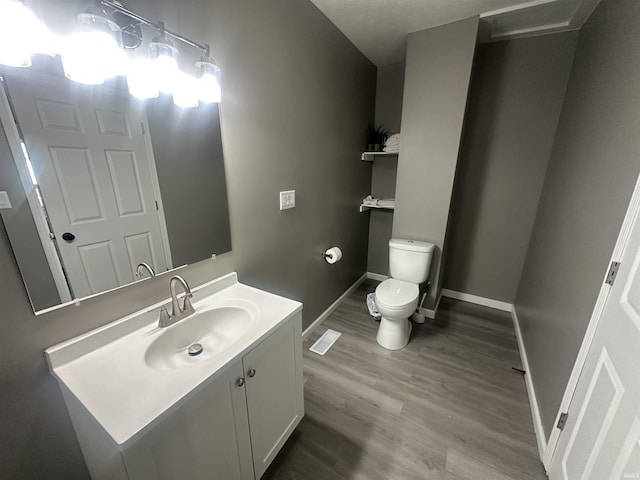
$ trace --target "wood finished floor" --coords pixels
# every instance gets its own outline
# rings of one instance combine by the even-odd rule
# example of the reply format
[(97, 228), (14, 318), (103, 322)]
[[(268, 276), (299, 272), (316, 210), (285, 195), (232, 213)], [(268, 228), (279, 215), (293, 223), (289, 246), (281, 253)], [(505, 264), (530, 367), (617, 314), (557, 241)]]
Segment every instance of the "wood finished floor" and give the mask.
[[(323, 480), (354, 479), (387, 480), (437, 479), (442, 480), (526, 480), (547, 478), (539, 460), (524, 379), (510, 368), (521, 366), (510, 314), (443, 298), (436, 318), (421, 326), (414, 326), (410, 343), (405, 349), (393, 353), (378, 346), (375, 337), (378, 324), (369, 317), (365, 303), (366, 294), (374, 290), (378, 282), (367, 280), (304, 342), (305, 418), (262, 478), (270, 480), (290, 479)], [(342, 336), (324, 357), (307, 350), (328, 327), (341, 332)]]

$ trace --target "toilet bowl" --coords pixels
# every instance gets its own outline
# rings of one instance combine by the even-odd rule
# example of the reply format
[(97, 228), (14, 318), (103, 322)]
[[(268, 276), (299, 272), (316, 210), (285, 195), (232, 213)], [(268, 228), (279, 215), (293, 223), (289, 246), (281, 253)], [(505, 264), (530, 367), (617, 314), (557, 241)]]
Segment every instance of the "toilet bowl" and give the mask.
[(417, 284), (395, 279), (389, 279), (382, 282), (376, 289), (375, 293), (378, 310), (382, 316), (376, 337), (378, 344), (390, 350), (396, 350), (404, 348), (408, 343), (411, 331), (411, 324), (407, 318), (417, 309), (419, 292)]
[(408, 317), (414, 313), (418, 305), (419, 285), (427, 279), (434, 245), (430, 243), (411, 240), (397, 239), (390, 239), (389, 244), (389, 262), (391, 277), (378, 285), (375, 292), (375, 299), (378, 310), (382, 316), (376, 337), (378, 344), (387, 349), (392, 350), (402, 349), (408, 344), (412, 327)]

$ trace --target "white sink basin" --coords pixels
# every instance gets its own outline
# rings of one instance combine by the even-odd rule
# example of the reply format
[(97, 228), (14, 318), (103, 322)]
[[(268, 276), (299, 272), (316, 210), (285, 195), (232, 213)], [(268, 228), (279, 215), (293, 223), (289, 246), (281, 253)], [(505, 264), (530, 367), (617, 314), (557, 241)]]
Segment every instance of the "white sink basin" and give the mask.
[[(166, 328), (158, 328), (159, 308), (167, 303), (167, 299), (75, 338), (49, 348), (46, 352), (51, 370), (63, 387), (63, 393), (81, 404), (103, 428), (117, 444), (124, 448), (160, 422), (165, 415), (195, 392), (200, 387), (222, 373), (225, 367), (252, 349), (267, 335), (300, 311), (302, 304), (238, 283), (236, 273), (230, 273), (194, 289), (192, 302), (197, 312)], [(186, 351), (195, 342), (204, 346), (201, 354), (190, 357)]]
[[(168, 327), (151, 343), (145, 353), (145, 361), (150, 367), (158, 369), (167, 369), (184, 368), (201, 364), (227, 350), (246, 334), (256, 323), (258, 316), (257, 306), (250, 302), (237, 299), (226, 302), (224, 306), (204, 308)], [(198, 343), (203, 348), (200, 354), (190, 356), (188, 348)]]

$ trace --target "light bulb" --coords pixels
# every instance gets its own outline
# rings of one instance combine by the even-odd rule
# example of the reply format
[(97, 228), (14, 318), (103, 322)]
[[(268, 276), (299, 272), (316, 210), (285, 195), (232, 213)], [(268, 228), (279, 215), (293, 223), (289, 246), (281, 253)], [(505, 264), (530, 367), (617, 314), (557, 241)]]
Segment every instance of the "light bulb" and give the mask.
[(80, 14), (77, 19), (81, 26), (79, 30), (66, 38), (63, 45), (61, 54), (63, 67), (65, 74), (69, 79), (81, 83), (95, 85), (102, 84), (105, 79), (125, 74), (127, 70), (127, 58), (118, 41), (120, 32), (119, 27), (109, 19), (90, 14)]
[(172, 93), (179, 76), (179, 69), (175, 58), (164, 55), (159, 55), (154, 61), (154, 67), (153, 67), (158, 85), (160, 91), (164, 93)]
[(53, 38), (44, 25), (32, 12), (19, 1), (15, 0), (0, 0), (0, 64), (18, 67), (31, 67), (31, 55), (38, 53), (54, 54), (52, 48)]
[(173, 101), (175, 105), (185, 108), (193, 108), (198, 106), (199, 104), (196, 85), (196, 79), (186, 74), (182, 73), (178, 77), (173, 90)]
[(150, 59), (155, 63), (153, 68), (156, 76), (156, 80), (160, 91), (164, 93), (172, 93), (178, 79), (180, 73), (177, 61), (179, 52), (166, 37), (163, 23), (159, 21), (160, 29), (159, 34), (149, 44)]
[(155, 98), (159, 96), (159, 88), (153, 66), (155, 65), (150, 59), (138, 58), (130, 61), (130, 68), (127, 77), (128, 87), (130, 94), (140, 99), (144, 99)]
[(211, 61), (202, 61), (195, 64), (201, 71), (201, 76), (197, 81), (197, 91), (199, 100), (206, 103), (217, 103), (221, 101), (220, 73), (220, 69), (216, 64)]

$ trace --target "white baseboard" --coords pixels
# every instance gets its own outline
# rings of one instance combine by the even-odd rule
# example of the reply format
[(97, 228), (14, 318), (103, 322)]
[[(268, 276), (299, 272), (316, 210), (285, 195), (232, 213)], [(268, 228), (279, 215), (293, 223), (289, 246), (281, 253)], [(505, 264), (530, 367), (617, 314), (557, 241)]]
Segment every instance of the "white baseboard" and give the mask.
[(384, 275), (371, 272), (367, 272), (366, 274), (366, 278), (369, 279), (371, 279), (379, 281), (383, 281), (388, 279), (389, 277), (388, 275)]
[(355, 282), (315, 320), (304, 330), (302, 336), (305, 341), (337, 308), (364, 280), (368, 278), (368, 274), (366, 272)]
[(495, 300), (470, 294), (455, 291), (447, 289), (441, 289), (441, 295), (450, 298), (459, 300), (496, 309), (508, 312), (513, 312), (513, 305), (509, 303)]
[(547, 441), (545, 436), (540, 412), (529, 366), (525, 347), (523, 341), (518, 319), (515, 309), (513, 307), (511, 314), (515, 331), (523, 369), (526, 372), (524, 376), (532, 415), (534, 429), (536, 437), (539, 454), (541, 460), (543, 459), (547, 446)]

